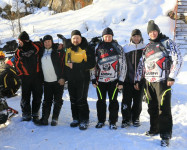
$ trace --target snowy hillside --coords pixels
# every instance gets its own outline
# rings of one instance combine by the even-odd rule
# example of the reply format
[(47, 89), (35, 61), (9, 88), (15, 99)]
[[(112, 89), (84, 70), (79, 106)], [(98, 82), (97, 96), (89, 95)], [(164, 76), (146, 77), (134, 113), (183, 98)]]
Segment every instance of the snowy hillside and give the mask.
[[(94, 0), (92, 5), (86, 7), (80, 10), (76, 11), (70, 11), (53, 15), (55, 13), (51, 11), (46, 8), (39, 10), (34, 14), (27, 16), (21, 19), (22, 29), (27, 31), (30, 35), (32, 40), (37, 40), (42, 37), (46, 34), (51, 34), (54, 38), (56, 42), (58, 42), (56, 34), (60, 33), (69, 38), (72, 30), (76, 29), (80, 30), (83, 35), (89, 39), (94, 36), (98, 36), (101, 35), (103, 29), (108, 26), (114, 30), (115, 40), (116, 38), (121, 45), (129, 41), (129, 37), (131, 32), (134, 28), (139, 28), (143, 32), (143, 36), (146, 42), (148, 38), (146, 29), (147, 23), (150, 19), (155, 19), (156, 23), (159, 23), (159, 26), (162, 32), (173, 38), (173, 23), (175, 22), (166, 16), (169, 10), (173, 10), (176, 0), (120, 0)], [(7, 41), (11, 36), (10, 23), (6, 20), (0, 18), (0, 33), (1, 33), (0, 37), (2, 42)], [(4, 0), (0, 0), (0, 3), (5, 1)]]
[[(13, 98), (7, 99), (9, 105), (19, 111), (19, 114), (13, 118), (8, 126), (1, 125), (0, 132), (0, 150), (85, 150), (158, 150), (163, 149), (160, 145), (160, 136), (150, 137), (145, 136), (145, 132), (149, 130), (149, 116), (147, 112), (147, 104), (143, 101), (143, 110), (141, 114), (141, 126), (137, 128), (133, 127), (126, 129), (121, 129), (121, 114), (119, 111), (118, 128), (116, 131), (109, 129), (107, 121), (105, 127), (101, 129), (96, 129), (95, 126), (97, 122), (96, 107), (97, 96), (94, 88), (90, 85), (88, 100), (90, 109), (90, 123), (89, 128), (85, 131), (81, 131), (77, 128), (70, 128), (69, 124), (72, 120), (71, 115), (69, 96), (67, 91), (65, 91), (63, 96), (64, 102), (57, 127), (47, 126), (43, 127), (34, 125), (33, 122), (21, 122), (21, 110), (20, 105), (21, 91), (18, 92), (18, 96)], [(173, 31), (174, 21), (165, 15), (171, 10), (172, 10), (175, 4), (176, 0), (94, 0), (93, 4), (77, 11), (70, 11), (58, 14), (54, 14), (45, 8), (37, 11), (37, 13), (27, 16), (21, 19), (23, 30), (27, 31), (31, 37), (32, 40), (37, 40), (47, 34), (51, 34), (54, 38), (55, 42), (59, 42), (56, 34), (61, 33), (68, 39), (72, 30), (77, 29), (81, 31), (84, 36), (90, 39), (94, 36), (98, 36), (101, 35), (103, 29), (108, 26), (114, 30), (114, 37), (122, 45), (129, 42), (130, 34), (133, 29), (138, 28), (142, 31), (145, 42), (146, 44), (148, 41), (147, 28), (147, 23), (150, 19), (154, 19), (159, 26), (162, 32), (172, 38), (173, 38)], [(177, 79), (172, 92), (172, 99), (173, 129), (173, 137), (171, 140), (170, 150), (185, 150), (187, 147), (187, 104), (186, 100), (187, 94), (187, 79), (185, 78), (187, 75), (187, 56), (185, 56), (183, 68)], [(7, 20), (0, 18), (0, 41), (5, 42), (11, 38), (11, 33), (9, 23)], [(120, 103), (122, 98), (120, 94), (119, 95), (118, 99)], [(1, 4), (4, 0), (0, 0)], [(51, 122), (51, 116), (49, 120)]]

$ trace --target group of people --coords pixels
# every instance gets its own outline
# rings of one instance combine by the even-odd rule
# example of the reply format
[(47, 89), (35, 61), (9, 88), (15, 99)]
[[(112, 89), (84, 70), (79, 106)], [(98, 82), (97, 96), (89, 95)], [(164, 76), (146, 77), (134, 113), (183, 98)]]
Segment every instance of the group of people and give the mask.
[[(41, 42), (32, 42), (25, 31), (20, 34), (18, 38), (19, 42), (19, 46), (15, 54), (15, 66), (18, 72), (22, 82), (22, 96), (21, 100), (22, 116), (22, 121), (28, 121), (32, 120), (36, 125), (48, 125), (48, 120), (50, 115), (52, 103), (54, 105), (52, 115), (51, 126), (57, 126), (59, 115), (63, 102), (62, 96), (65, 82), (68, 81), (68, 89), (70, 97), (72, 116), (73, 120), (70, 124), (71, 127), (77, 127), (81, 130), (87, 129), (89, 124), (89, 106), (87, 100), (90, 79), (96, 89), (98, 100), (96, 104), (98, 121), (95, 127), (100, 129), (105, 125), (107, 108), (106, 99), (106, 95), (108, 92), (109, 102), (109, 127), (113, 130), (117, 129), (116, 123), (118, 120), (119, 104), (117, 98), (120, 89), (123, 93), (123, 97), (121, 105), (122, 121), (121, 127), (126, 128), (132, 124), (135, 128), (140, 126), (140, 115), (142, 108), (142, 97), (144, 92), (147, 99), (148, 107), (148, 112), (150, 116), (150, 128), (146, 135), (153, 136), (160, 133), (161, 141), (161, 146), (168, 146), (172, 133), (171, 95), (171, 87), (174, 83), (176, 77), (181, 67), (182, 61), (182, 57), (180, 52), (175, 43), (170, 39), (161, 33), (157, 24), (152, 20), (148, 22), (147, 33), (150, 38), (150, 43), (145, 46), (141, 31), (138, 29), (134, 29), (131, 34), (130, 43), (122, 47), (113, 38), (114, 34), (111, 28), (105, 28), (102, 33), (102, 40), (95, 45), (89, 44), (85, 37), (82, 36), (79, 30), (73, 30), (71, 33), (71, 39), (63, 39), (63, 45), (53, 42), (53, 38), (49, 35), (45, 35)], [(42, 103), (42, 117), (39, 119), (39, 112), (43, 91), (44, 88), (44, 99)], [(33, 99), (31, 104), (31, 93)]]

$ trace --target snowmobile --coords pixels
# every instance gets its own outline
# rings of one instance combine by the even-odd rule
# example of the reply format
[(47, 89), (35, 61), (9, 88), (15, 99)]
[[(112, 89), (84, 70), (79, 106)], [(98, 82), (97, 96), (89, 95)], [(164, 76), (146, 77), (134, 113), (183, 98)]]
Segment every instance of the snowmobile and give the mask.
[(1, 96), (1, 93), (0, 96), (0, 125), (3, 124), (4, 124), (14, 116), (19, 113), (18, 112), (18, 111), (8, 106), (8, 105), (5, 98)]

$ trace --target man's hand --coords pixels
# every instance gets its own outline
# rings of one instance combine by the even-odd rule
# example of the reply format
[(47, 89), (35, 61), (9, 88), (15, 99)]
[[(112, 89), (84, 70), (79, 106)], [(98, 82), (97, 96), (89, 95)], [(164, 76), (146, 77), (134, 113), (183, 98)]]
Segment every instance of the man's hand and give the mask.
[(120, 90), (123, 89), (123, 85), (119, 85), (116, 87)]
[(69, 68), (73, 69), (71, 68), (73, 68), (73, 63), (67, 63)]
[(61, 50), (63, 48), (63, 44), (59, 44), (58, 49), (59, 50)]
[(119, 90), (123, 89), (123, 85), (121, 83), (120, 86), (117, 82), (116, 86)]
[(59, 79), (58, 82), (60, 85), (64, 85), (65, 84), (65, 80), (63, 79)]
[(167, 86), (172, 86), (173, 85), (175, 81), (167, 81)]
[(136, 90), (140, 90), (139, 85), (139, 83), (136, 83), (134, 86), (134, 87)]
[(92, 82), (93, 87), (96, 88), (98, 85), (98, 83), (96, 79), (93, 79)]

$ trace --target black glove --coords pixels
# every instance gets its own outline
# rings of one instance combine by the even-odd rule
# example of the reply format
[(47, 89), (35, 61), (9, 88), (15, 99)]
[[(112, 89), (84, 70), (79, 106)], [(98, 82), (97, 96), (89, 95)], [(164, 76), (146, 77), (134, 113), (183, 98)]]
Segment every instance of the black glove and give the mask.
[(92, 45), (96, 46), (99, 41), (101, 41), (101, 37), (94, 37), (94, 39), (93, 37), (89, 43)]
[(175, 81), (175, 79), (168, 77), (167, 81)]
[(71, 39), (65, 39), (67, 40), (63, 40), (63, 44), (64, 48), (70, 48), (72, 46)]
[(122, 81), (118, 81), (118, 85), (123, 85), (123, 82)]
[(67, 39), (62, 35), (60, 34), (57, 34), (57, 37), (63, 40), (63, 41)]
[(93, 79), (92, 82), (92, 84), (96, 84), (97, 80), (95, 79)]

